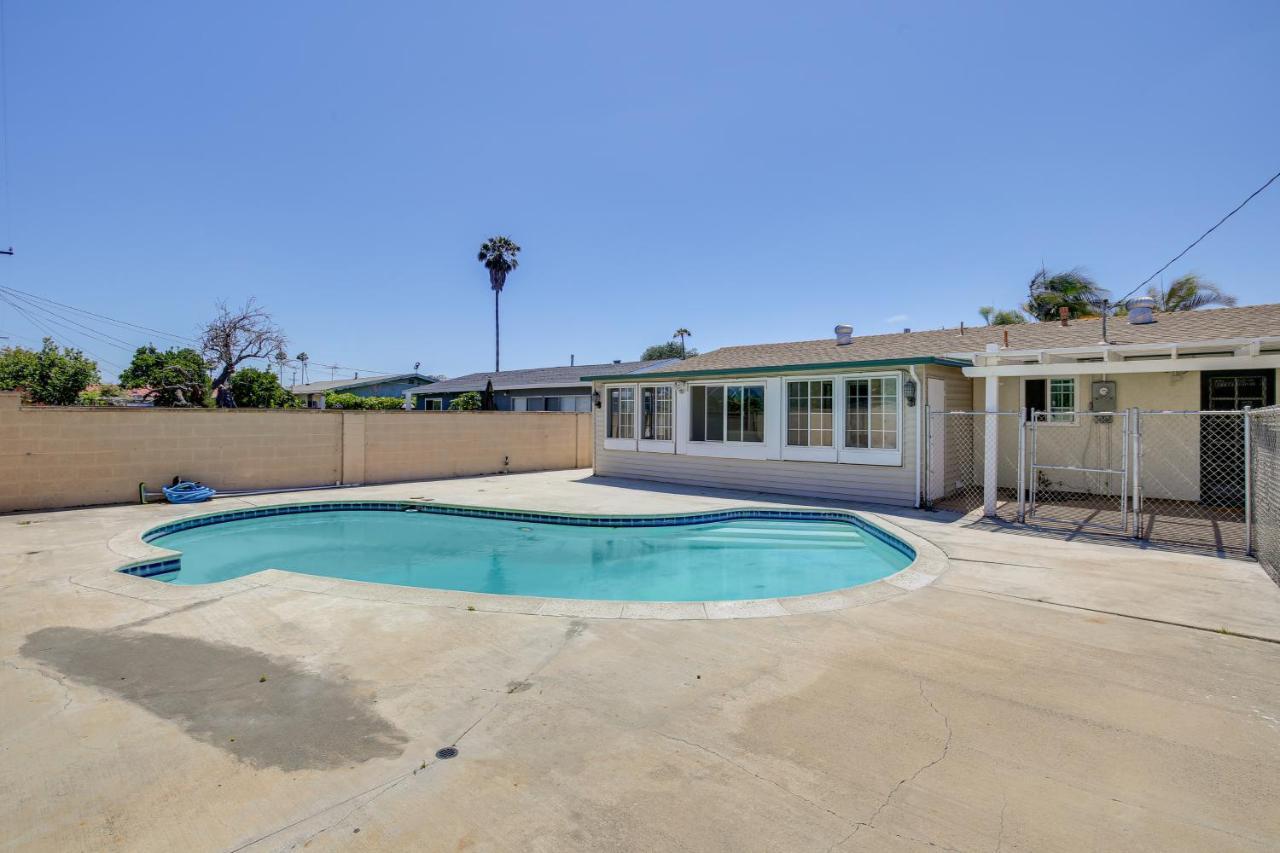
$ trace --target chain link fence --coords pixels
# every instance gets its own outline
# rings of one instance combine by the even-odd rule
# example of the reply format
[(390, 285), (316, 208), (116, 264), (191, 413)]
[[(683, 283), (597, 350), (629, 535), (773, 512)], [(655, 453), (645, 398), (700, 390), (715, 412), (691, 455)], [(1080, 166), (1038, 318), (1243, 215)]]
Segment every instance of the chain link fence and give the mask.
[(1019, 486), (1023, 481), (1022, 458), (1020, 452), (1022, 440), (1020, 414), (1015, 412), (935, 412), (926, 409), (925, 493), (927, 505), (935, 509), (967, 514), (984, 508), (985, 494), (984, 489), (988, 441), (988, 423), (995, 423), (997, 490), (995, 516), (1006, 521), (1018, 521), (1020, 513)]
[(1145, 411), (1137, 413), (1137, 470), (1135, 500), (1138, 534), (1147, 541), (1211, 550), (1225, 554), (1243, 554), (1249, 551), (1246, 510), (1249, 487), (1247, 474), (1246, 413), (1215, 411)]
[(1280, 407), (1271, 407), (1250, 412), (1249, 417), (1251, 460), (1250, 495), (1251, 499), (1253, 551), (1262, 565), (1275, 580), (1280, 584)]
[(1026, 423), (1021, 413), (931, 411), (925, 408), (924, 492), (928, 507), (967, 514), (984, 510), (990, 423), (994, 425), (996, 495), (994, 516), (1002, 521), (1024, 523), (1048, 531), (1085, 531), (1132, 536), (1157, 544), (1232, 555), (1255, 554), (1280, 582), (1280, 407), (1251, 411), (1148, 411), (1037, 413)]
[(1036, 412), (1028, 422), (1026, 443), (1029, 455), (1027, 488), (1030, 496), (1027, 518), (1035, 523), (1123, 533), (1128, 529), (1129, 459), (1129, 412), (1109, 413), (1077, 412), (1058, 413)]

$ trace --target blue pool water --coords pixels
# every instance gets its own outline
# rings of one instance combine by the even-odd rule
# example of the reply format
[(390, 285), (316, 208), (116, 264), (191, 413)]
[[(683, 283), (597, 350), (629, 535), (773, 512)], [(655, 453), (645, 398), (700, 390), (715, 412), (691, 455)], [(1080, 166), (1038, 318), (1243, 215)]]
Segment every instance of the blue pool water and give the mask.
[(913, 558), (855, 524), (840, 521), (747, 519), (667, 526), (619, 527), (569, 525), (415, 512), (346, 510), (301, 513), (230, 521), (149, 537), (153, 544), (182, 552), (179, 571), (156, 576), (175, 584), (199, 584), (226, 580), (268, 568), (372, 582), (485, 593), (587, 599), (673, 601), (754, 599), (809, 594), (866, 583), (899, 571)]

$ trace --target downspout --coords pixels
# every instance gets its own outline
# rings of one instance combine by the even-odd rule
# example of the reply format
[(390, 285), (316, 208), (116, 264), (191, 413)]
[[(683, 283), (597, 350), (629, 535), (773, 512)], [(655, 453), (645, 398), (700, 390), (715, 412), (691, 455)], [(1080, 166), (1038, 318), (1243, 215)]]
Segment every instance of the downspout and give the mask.
[(922, 462), (922, 447), (924, 439), (922, 431), (923, 420), (922, 416), (923, 408), (922, 400), (925, 389), (917, 373), (916, 365), (909, 365), (909, 373), (917, 388), (916, 417), (915, 462), (915, 488), (914, 507), (918, 509), (921, 507), (921, 498), (922, 476), (921, 468)]

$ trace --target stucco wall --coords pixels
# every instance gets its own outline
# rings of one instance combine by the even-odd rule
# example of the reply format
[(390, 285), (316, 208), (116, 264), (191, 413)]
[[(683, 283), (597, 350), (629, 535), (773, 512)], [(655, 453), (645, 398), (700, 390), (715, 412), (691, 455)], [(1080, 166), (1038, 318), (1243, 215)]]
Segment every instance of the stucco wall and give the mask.
[[(1187, 500), (1199, 500), (1199, 421), (1193, 416), (1147, 416), (1148, 434), (1165, 438), (1161, 446), (1144, 448), (1144, 492), (1148, 497)], [(1196, 410), (1200, 406), (1200, 374), (1195, 371), (1172, 373), (1124, 374), (1109, 376), (1082, 374), (1077, 377), (1077, 410), (1088, 411), (1092, 381), (1109, 377), (1117, 382), (1116, 405), (1119, 410), (1135, 407), (1145, 410)], [(1120, 468), (1121, 426), (1118, 416), (1111, 426), (1098, 424), (1096, 418), (1082, 417), (1073, 425), (1062, 424), (1042, 425), (1037, 429), (1040, 461)], [(1022, 418), (1000, 418), (999, 485), (1012, 488), (1016, 481), (1016, 452), (1006, 452), (1006, 448), (1016, 448)], [(999, 411), (1021, 412), (1022, 408), (1022, 379), (1007, 377), (999, 380)], [(1063, 488), (1086, 488), (1085, 475), (1050, 471), (1049, 476)], [(983, 411), (985, 404), (984, 381), (973, 381), (973, 411)], [(1118, 491), (1120, 478), (1113, 478)]]
[(136, 501), (139, 481), (155, 491), (178, 475), (227, 490), (402, 481), (487, 473), (564, 469), (591, 466), (590, 414), (457, 412), (451, 413), (376, 412), (324, 410), (44, 408), (20, 408), (17, 394), (0, 392), (0, 511), (53, 508)]

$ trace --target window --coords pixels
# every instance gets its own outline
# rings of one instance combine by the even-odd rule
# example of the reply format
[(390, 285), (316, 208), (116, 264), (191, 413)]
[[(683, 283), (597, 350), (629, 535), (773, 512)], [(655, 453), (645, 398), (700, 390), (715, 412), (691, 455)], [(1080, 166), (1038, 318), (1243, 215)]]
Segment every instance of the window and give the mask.
[(607, 438), (635, 439), (635, 389), (631, 387), (616, 387), (608, 389)]
[(661, 386), (640, 386), (641, 416), (640, 438), (644, 440), (669, 441), (673, 440), (673, 386), (663, 385)]
[(690, 437), (692, 441), (747, 443), (764, 443), (764, 385), (698, 385), (691, 388), (691, 422)]
[(569, 400), (573, 400), (575, 404), (574, 411), (586, 413), (591, 411), (591, 396), (577, 396), (564, 399)]
[(848, 379), (846, 385), (846, 410), (844, 447), (854, 449), (885, 450), (897, 450), (899, 445), (899, 378), (895, 376)]
[(1032, 411), (1036, 411), (1036, 420), (1041, 423), (1074, 423), (1076, 407), (1076, 381), (1074, 377), (1066, 378), (1034, 379), (1025, 379), (1024, 394), (1025, 411), (1023, 419), (1030, 420)]
[(441, 398), (425, 398), (421, 400), (423, 404), (422, 408), (426, 411), (440, 411), (443, 407)]
[(542, 397), (525, 397), (527, 411), (546, 411), (546, 398)]
[(833, 443), (833, 382), (829, 380), (805, 380), (787, 382), (787, 445), (799, 447), (831, 447)]

